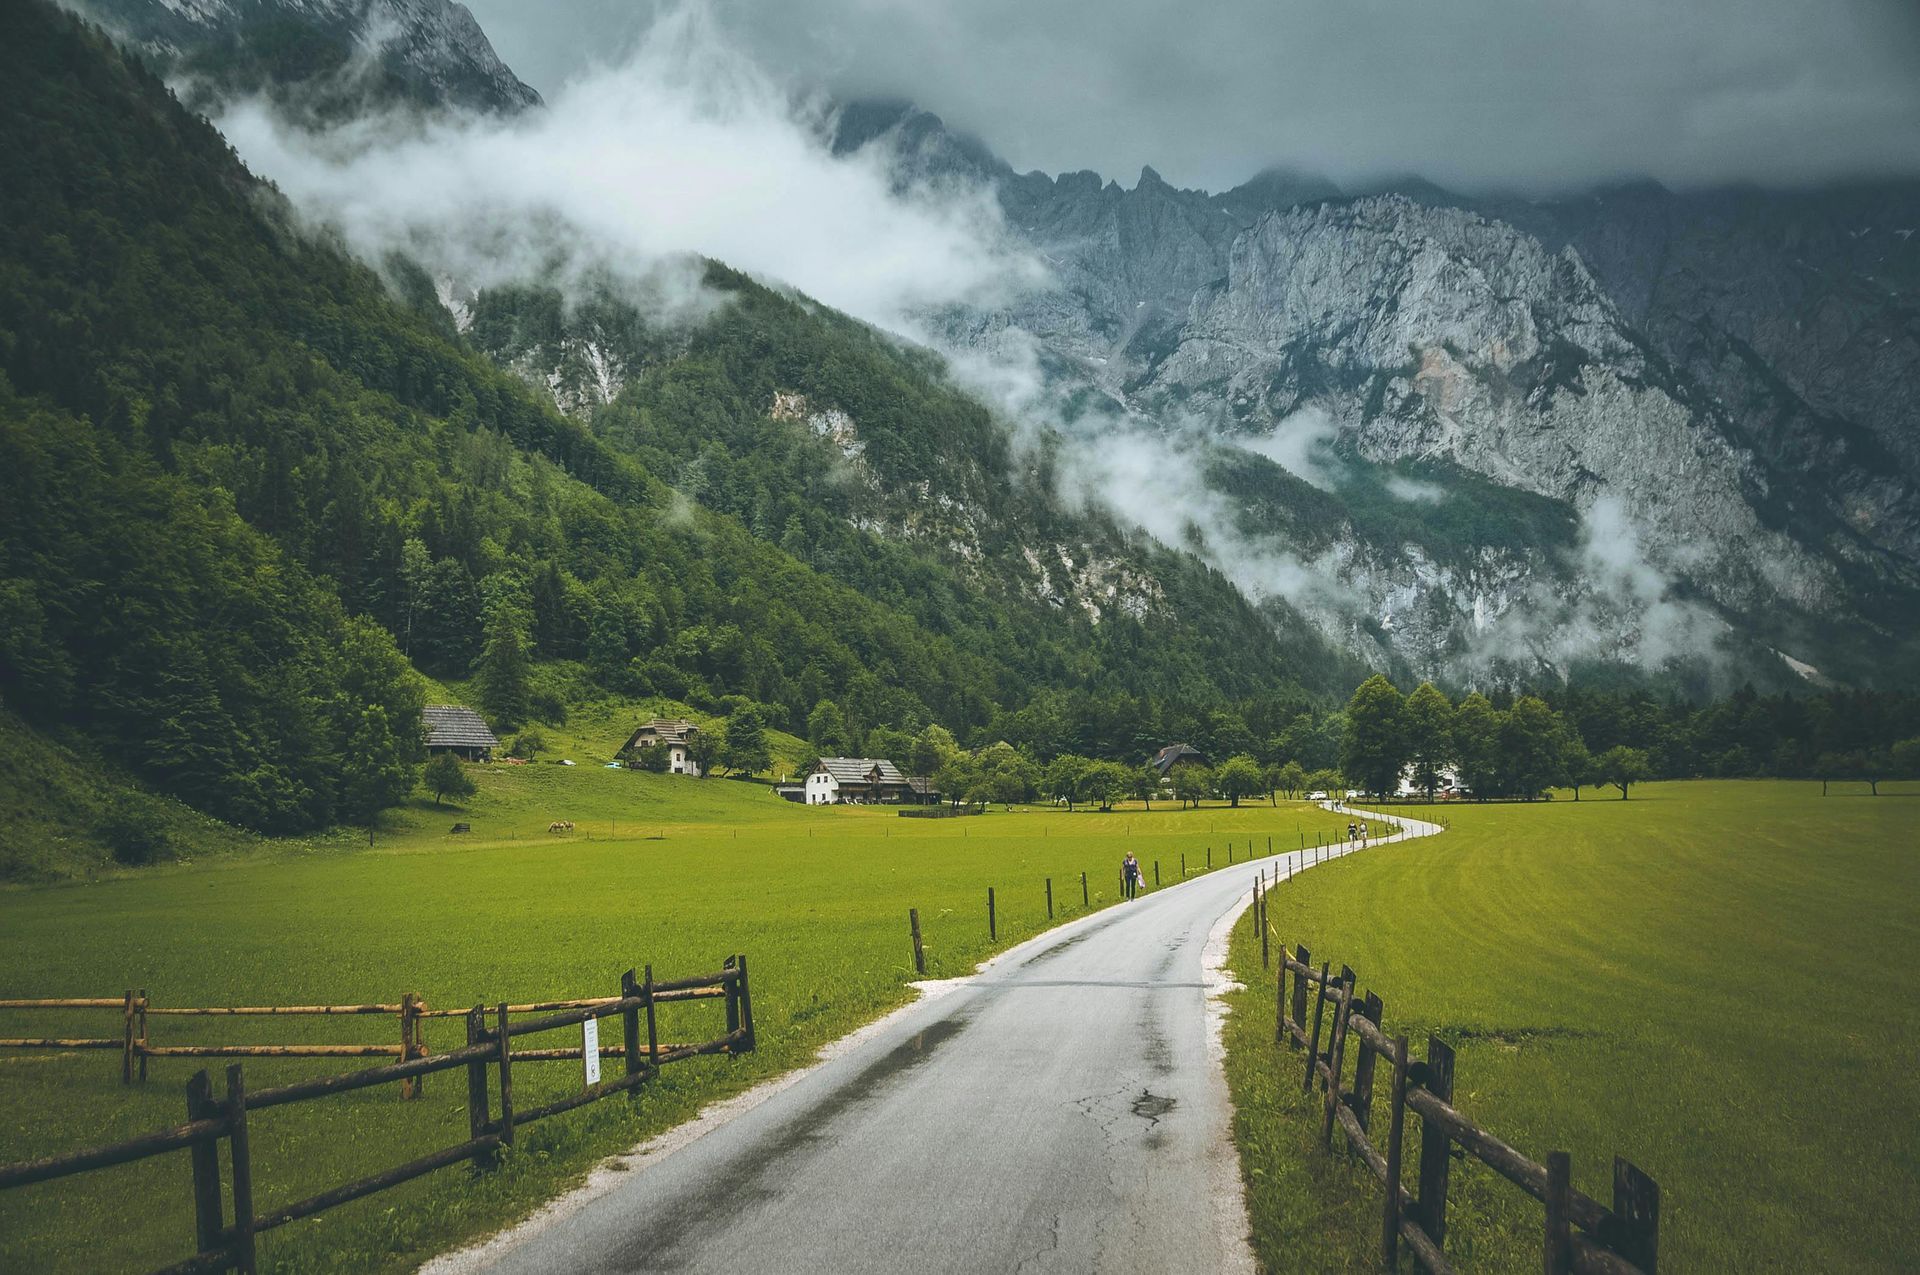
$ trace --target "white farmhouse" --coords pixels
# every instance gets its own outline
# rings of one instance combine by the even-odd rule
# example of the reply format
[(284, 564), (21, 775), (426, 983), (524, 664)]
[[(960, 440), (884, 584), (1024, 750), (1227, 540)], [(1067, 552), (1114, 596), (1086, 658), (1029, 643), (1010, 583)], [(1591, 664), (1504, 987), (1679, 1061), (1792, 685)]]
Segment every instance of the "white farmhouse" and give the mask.
[(906, 776), (890, 761), (882, 759), (833, 757), (821, 759), (807, 776), (804, 787), (804, 804), (817, 805), (844, 803), (895, 803), (923, 800), (926, 793), (925, 780), (917, 783)]
[(629, 764), (635, 764), (639, 750), (657, 747), (667, 750), (667, 773), (688, 775), (698, 777), (701, 773), (699, 765), (691, 756), (691, 740), (699, 734), (699, 728), (686, 719), (653, 719), (636, 730), (621, 749), (618, 756), (629, 758)]
[[(1450, 766), (1440, 766), (1435, 769), (1437, 780), (1434, 791), (1436, 796), (1451, 795), (1461, 791), (1457, 768)], [(1396, 795), (1402, 798), (1425, 797), (1425, 789), (1416, 782), (1414, 765), (1408, 764), (1401, 773)]]

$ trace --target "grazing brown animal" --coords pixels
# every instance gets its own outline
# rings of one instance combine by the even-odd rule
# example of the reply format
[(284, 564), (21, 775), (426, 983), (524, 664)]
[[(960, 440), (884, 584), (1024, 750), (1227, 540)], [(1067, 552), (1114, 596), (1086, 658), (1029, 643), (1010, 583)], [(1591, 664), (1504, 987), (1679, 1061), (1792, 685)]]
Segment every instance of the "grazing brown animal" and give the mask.
[(565, 832), (569, 833), (574, 830), (574, 824), (570, 821), (554, 821), (549, 825), (548, 832), (557, 834)]

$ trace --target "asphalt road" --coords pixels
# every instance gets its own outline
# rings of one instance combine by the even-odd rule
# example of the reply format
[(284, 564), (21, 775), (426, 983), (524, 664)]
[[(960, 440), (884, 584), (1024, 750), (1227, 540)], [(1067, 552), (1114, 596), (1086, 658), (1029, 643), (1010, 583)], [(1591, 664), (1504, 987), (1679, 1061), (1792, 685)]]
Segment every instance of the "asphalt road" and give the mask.
[(745, 1112), (550, 1216), (429, 1269), (466, 1272), (933, 1272), (1252, 1272), (1240, 1179), (1230, 1135), (1228, 1095), (1209, 1024), (1204, 950), (1216, 925), (1248, 895), (1259, 867), (1286, 875), (1289, 854), (1199, 876), (1047, 933), (892, 1018), (862, 1041)]

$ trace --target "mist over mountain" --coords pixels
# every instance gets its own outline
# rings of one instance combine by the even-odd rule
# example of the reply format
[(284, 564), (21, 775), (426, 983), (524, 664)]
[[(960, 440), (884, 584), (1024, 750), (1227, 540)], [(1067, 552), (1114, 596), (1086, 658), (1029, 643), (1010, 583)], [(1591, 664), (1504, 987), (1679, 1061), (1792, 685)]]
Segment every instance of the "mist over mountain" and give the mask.
[(539, 104), (542, 99), (501, 61), (468, 8), (454, 0), (73, 0), (69, 7), (101, 25), (182, 87), (188, 103), (206, 111), (238, 98), (261, 95), (275, 101), (289, 117), (313, 122), (346, 120), (363, 111), (398, 104), (510, 114)]
[[(1276, 171), (1220, 195), (1173, 188), (1149, 167), (1130, 190), (1091, 173), (1021, 174), (907, 102), (861, 102), (839, 116), (836, 151), (891, 150), (906, 183), (979, 182), (995, 188), (1008, 221), (1045, 259), (1057, 283), (1001, 308), (956, 307), (943, 315), (945, 343), (1028, 371), (1026, 412), (1053, 415), (1086, 441), (1083, 483), (1097, 497), (1166, 531), (1165, 504), (1189, 510), (1187, 539), (1254, 597), (1283, 596), (1360, 657), (1470, 681), (1500, 667), (1561, 675), (1592, 659), (1650, 667), (1693, 659), (1749, 670), (1769, 651), (1806, 676), (1872, 677), (1884, 653), (1906, 647), (1920, 559), (1911, 403), (1904, 391), (1920, 368), (1909, 297), (1920, 257), (1909, 241), (1920, 207), (1912, 182), (1785, 194), (1744, 191), (1676, 195), (1649, 184), (1556, 202), (1472, 200), (1417, 181), (1348, 194), (1327, 180)], [(1521, 498), (1547, 502), (1564, 531), (1547, 535), (1494, 525), (1496, 509)], [(1455, 500), (1483, 515), (1462, 536)], [(1265, 473), (1249, 452), (1288, 472)]]
[[(1199, 555), (1291, 634), (1306, 626), (1347, 660), (1470, 684), (1564, 679), (1607, 666), (1707, 680), (1868, 682), (1911, 675), (1920, 598), (1920, 441), (1906, 392), (1920, 366), (1912, 304), (1920, 197), (1913, 182), (1864, 182), (1784, 193), (1747, 189), (1673, 193), (1650, 182), (1539, 201), (1455, 194), (1418, 178), (1385, 181), (1270, 168), (1221, 193), (1175, 188), (1148, 166), (1129, 189), (1092, 172), (1022, 172), (904, 99), (840, 100), (780, 72), (707, 10), (671, 8), (627, 49), (571, 76), (542, 104), (445, 76), (437, 97), (382, 99), (320, 127), (280, 92), (227, 93), (214, 108), (242, 155), (366, 258), (423, 267), (454, 327), (586, 422), (683, 350), (714, 306), (689, 259), (713, 256), (944, 353), (947, 376), (992, 406), (1014, 456), (1047, 497)], [(373, 46), (400, 8), (287, 3), (252, 8)], [(976, 477), (940, 468), (890, 475), (880, 503), (978, 505)], [(962, 565), (966, 541), (921, 537)], [(909, 540), (925, 519), (879, 518)]]

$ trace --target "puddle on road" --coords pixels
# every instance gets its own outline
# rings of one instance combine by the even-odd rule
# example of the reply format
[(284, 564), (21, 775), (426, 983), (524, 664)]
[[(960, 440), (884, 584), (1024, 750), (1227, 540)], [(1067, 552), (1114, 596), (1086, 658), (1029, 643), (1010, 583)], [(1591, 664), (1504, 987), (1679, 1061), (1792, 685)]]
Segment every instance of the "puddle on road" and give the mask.
[(1170, 1097), (1155, 1095), (1145, 1089), (1131, 1104), (1133, 1114), (1147, 1120), (1150, 1126), (1156, 1124), (1164, 1117), (1172, 1112), (1176, 1105), (1176, 1100)]

